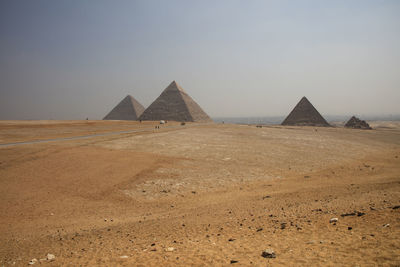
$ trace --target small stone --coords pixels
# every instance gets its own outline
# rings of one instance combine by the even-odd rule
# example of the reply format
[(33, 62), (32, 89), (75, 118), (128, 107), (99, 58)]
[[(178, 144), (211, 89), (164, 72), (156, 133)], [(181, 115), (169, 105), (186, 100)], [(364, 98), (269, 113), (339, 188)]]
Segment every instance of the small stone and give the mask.
[(126, 259), (130, 257), (126, 255), (125, 255), (119, 257), (122, 259)]
[(56, 258), (54, 254), (49, 254), (51, 253), (47, 254), (46, 258), (47, 258), (48, 261), (52, 261), (56, 259), (54, 258)]
[(31, 260), (31, 262), (30, 260), (28, 264), (31, 265), (33, 265), (39, 261), (35, 258)]
[(348, 230), (352, 230), (352, 227), (348, 227)]
[(282, 229), (282, 230), (286, 228), (286, 224), (288, 223), (284, 222), (282, 223), (281, 224), (280, 229)]
[(227, 241), (231, 242), (235, 240), (234, 238), (231, 238)]
[(176, 249), (173, 247), (169, 247), (164, 250), (168, 252), (172, 252)]
[(238, 263), (240, 261), (234, 260), (232, 260), (231, 259), (230, 264)]
[(338, 222), (338, 218), (331, 218), (329, 222), (331, 223), (335, 223)]
[(386, 224), (382, 226), (385, 228), (391, 226), (389, 225), (391, 224)]
[(105, 217), (104, 221), (107, 222), (107, 219)]
[(262, 257), (267, 258), (276, 258), (276, 256), (275, 252), (271, 249), (267, 249), (263, 251), (261, 255)]

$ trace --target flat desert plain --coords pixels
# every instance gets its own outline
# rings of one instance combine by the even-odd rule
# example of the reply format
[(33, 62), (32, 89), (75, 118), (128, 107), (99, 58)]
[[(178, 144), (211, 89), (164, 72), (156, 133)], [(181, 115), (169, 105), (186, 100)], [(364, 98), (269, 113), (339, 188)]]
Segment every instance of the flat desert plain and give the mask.
[[(67, 266), (246, 266), (400, 266), (400, 122), (378, 122), (370, 124), (375, 130), (329, 128), (265, 126), (261, 128), (245, 125), (168, 123), (155, 130), (156, 122), (80, 121), (2, 121), (0, 125), (0, 144), (52, 139), (50, 141), (0, 146), (0, 266), (26, 266), (32, 260), (34, 265)], [(263, 258), (262, 253), (266, 249), (274, 250), (275, 258)], [(51, 261), (45, 258), (49, 253), (55, 256)], [(77, 139), (60, 139), (85, 136)], [(329, 222), (333, 218), (337, 218), (337, 222)]]

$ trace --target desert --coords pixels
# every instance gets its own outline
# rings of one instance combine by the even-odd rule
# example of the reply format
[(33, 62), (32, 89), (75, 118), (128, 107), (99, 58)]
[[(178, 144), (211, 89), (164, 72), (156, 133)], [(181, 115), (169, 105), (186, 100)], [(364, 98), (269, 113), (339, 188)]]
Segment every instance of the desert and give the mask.
[(229, 265), (248, 266), (400, 266), (400, 122), (369, 122), (373, 130), (350, 129), (339, 127), (318, 127), (267, 125), (263, 126), (208, 123), (187, 123), (169, 122), (163, 125), (153, 121), (0, 121), (0, 265), (95, 266), (225, 266)]

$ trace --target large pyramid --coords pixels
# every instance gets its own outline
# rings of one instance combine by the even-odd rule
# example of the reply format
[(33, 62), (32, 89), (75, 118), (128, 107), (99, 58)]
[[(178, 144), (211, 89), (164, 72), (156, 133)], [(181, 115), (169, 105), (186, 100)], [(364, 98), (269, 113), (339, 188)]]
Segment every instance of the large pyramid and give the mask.
[(139, 118), (139, 120), (149, 120), (153, 121), (160, 120), (166, 120), (186, 122), (211, 122), (212, 120), (192, 98), (174, 81), (161, 93), (161, 94), (143, 113)]
[(328, 123), (320, 114), (308, 100), (306, 97), (303, 97), (291, 112), (282, 123), (282, 125), (308, 126), (330, 126)]
[(103, 118), (103, 120), (137, 120), (140, 115), (142, 114), (145, 109), (135, 98), (129, 95), (128, 95)]

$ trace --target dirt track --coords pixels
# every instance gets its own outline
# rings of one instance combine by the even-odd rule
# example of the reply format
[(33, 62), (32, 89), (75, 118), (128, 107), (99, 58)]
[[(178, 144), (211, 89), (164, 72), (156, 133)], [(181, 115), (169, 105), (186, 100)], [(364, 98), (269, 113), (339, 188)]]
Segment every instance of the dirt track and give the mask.
[[(89, 139), (0, 148), (0, 265), (16, 264), (25, 265), (33, 258), (44, 258), (48, 252), (57, 256), (54, 262), (41, 262), (47, 265), (124, 265), (128, 266), (185, 265), (229, 265), (232, 260), (238, 261), (236, 265), (308, 266), (312, 265), (359, 266), (400, 265), (400, 209), (392, 209), (400, 203), (400, 129), (398, 124), (390, 124), (390, 127), (369, 131), (334, 128), (289, 127), (262, 127), (231, 125), (213, 125), (156, 130), (149, 132), (97, 137)], [(137, 123), (115, 122), (67, 122), (17, 123), (0, 123), (0, 141), (5, 142), (45, 139), (144, 127)], [(261, 258), (261, 251), (271, 247), (276, 253), (276, 259)], [(354, 211), (365, 213), (361, 216), (339, 216)], [(340, 219), (335, 226), (328, 221), (333, 217)], [(175, 250), (166, 251), (170, 246)]]

